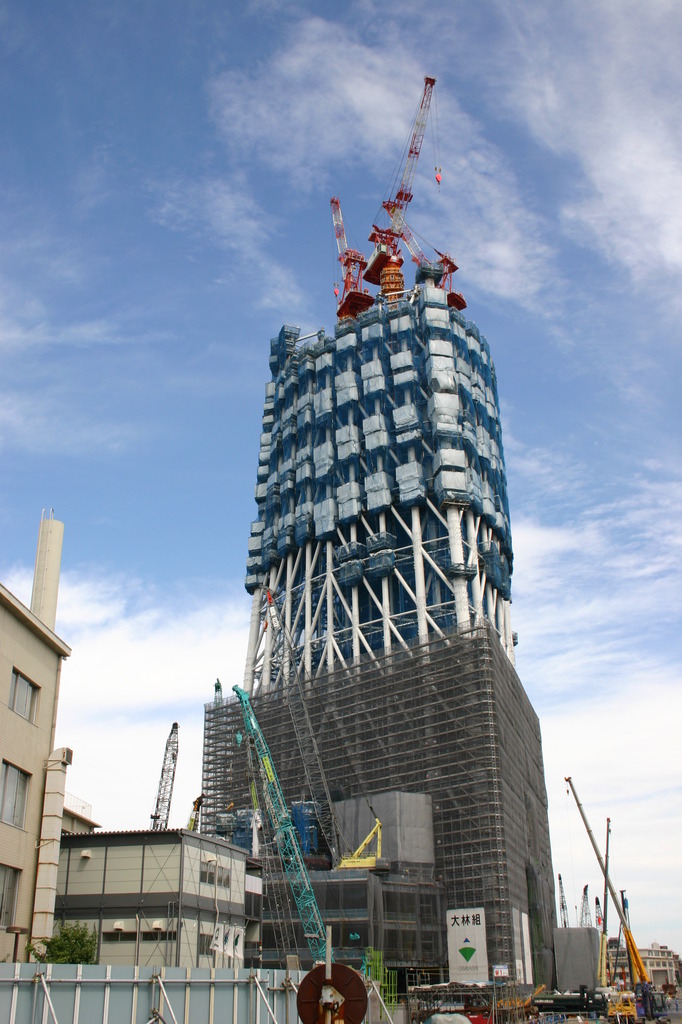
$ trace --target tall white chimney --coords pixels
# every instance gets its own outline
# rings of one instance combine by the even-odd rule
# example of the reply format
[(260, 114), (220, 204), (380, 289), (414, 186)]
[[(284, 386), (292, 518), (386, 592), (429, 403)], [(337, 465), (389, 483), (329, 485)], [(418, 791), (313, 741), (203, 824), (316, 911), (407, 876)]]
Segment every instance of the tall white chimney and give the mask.
[(30, 609), (51, 631), (55, 630), (63, 538), (64, 524), (54, 518), (54, 511), (52, 508), (48, 515), (44, 509), (41, 517)]

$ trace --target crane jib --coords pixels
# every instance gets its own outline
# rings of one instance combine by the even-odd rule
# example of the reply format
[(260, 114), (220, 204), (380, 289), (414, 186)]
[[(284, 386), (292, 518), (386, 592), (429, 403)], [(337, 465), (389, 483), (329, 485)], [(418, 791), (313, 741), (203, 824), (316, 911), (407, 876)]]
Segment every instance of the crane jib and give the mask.
[(259, 769), (249, 760), (249, 769), (253, 772), (252, 785), (257, 794), (261, 786), (263, 790), (263, 803), (271, 820), (272, 828), (283, 870), (294, 898), (305, 937), (314, 960), (324, 959), (326, 951), (325, 928), (305, 863), (298, 838), (266, 741), (251, 705), (248, 694), (237, 685), (232, 688), (240, 702), (245, 726), (252, 739)]

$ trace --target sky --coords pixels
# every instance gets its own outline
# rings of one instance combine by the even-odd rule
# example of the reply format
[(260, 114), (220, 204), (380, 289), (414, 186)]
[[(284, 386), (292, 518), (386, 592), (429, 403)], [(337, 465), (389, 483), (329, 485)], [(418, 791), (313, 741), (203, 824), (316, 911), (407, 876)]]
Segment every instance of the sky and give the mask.
[(275, 0), (89, 3), (82, 0), (0, 4), (0, 581), (28, 604), (41, 510), (52, 508), (65, 527), (57, 632), (74, 650), (63, 670), (57, 741), (75, 751), (66, 786), (106, 829), (148, 827), (170, 725), (179, 722), (179, 753), (170, 825), (184, 826), (200, 789), (203, 710), (218, 676), (226, 692), (243, 677), (250, 603), (243, 586), (270, 341), (285, 323), (333, 334), (338, 271), (329, 199), (339, 195), (350, 245), (370, 253), (366, 238), (401, 158), (427, 74), (437, 79), (407, 221), (423, 243), (454, 255), (468, 316), (488, 339), (497, 371), (515, 558), (512, 588), (517, 670), (541, 722), (555, 876), (561, 872), (572, 924), (577, 924), (584, 885), (603, 899), (602, 875), (564, 777), (571, 776), (602, 851), (610, 817), (612, 879), (628, 895), (634, 939), (682, 950), (682, 809), (681, 420), (678, 396), (682, 343), (682, 6), (674, 0), (564, 0), (451, 0), (431, 5)]

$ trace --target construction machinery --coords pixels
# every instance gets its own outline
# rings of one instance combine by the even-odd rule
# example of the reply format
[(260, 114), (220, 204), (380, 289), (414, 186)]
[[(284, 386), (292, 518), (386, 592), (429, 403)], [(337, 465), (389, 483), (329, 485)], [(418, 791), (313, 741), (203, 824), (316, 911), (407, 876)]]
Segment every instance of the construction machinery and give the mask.
[(399, 185), (392, 196), (381, 204), (390, 219), (390, 225), (382, 228), (375, 223), (368, 239), (376, 244), (365, 271), (365, 280), (374, 284), (380, 284), (385, 295), (405, 289), (400, 268), (403, 260), (400, 254), (400, 241), (403, 236), (406, 209), (412, 198), (412, 185), (421, 149), (436, 79), (426, 76), (421, 100), (415, 116), (407, 157)]
[[(287, 687), (285, 692), (308, 786), (317, 809), (318, 820), (332, 857), (332, 866), (338, 869), (365, 868), (372, 870), (388, 867), (387, 863), (381, 860), (382, 845), (381, 836), (382, 825), (368, 801), (369, 808), (375, 820), (374, 826), (356, 850), (340, 856), (339, 850), (344, 841), (331, 797), (321, 755), (308, 713), (305, 699), (303, 682), (297, 664), (296, 655), (289, 630), (285, 627), (276, 600), (268, 588), (266, 595), (268, 617), (275, 635), (283, 641), (285, 648), (285, 660), (293, 677), (292, 684)], [(374, 839), (375, 854), (365, 852)]]
[[(337, 315), (339, 319), (356, 316), (374, 303), (374, 297), (364, 290), (362, 276), (367, 265), (367, 261), (361, 252), (348, 246), (339, 197), (332, 197), (330, 201), (332, 212), (333, 223), (338, 250), (338, 258), (343, 268), (343, 291), (337, 307)], [(334, 291), (338, 296), (338, 288)]]
[(443, 288), (446, 293), (448, 305), (461, 311), (467, 306), (466, 302), (462, 294), (452, 290), (452, 282), (453, 274), (458, 270), (458, 266), (449, 254), (435, 250), (439, 260), (434, 261), (427, 258), (412, 231), (405, 220), (402, 228), (401, 237), (411, 255), (413, 262), (417, 264), (415, 279), (417, 284), (430, 280), (435, 285)]
[(187, 827), (189, 831), (199, 831), (201, 810), (204, 798), (204, 794), (202, 793), (194, 800)]
[(583, 889), (580, 917), (579, 921), (581, 928), (592, 928), (592, 921), (589, 900), (588, 885), (586, 884)]
[(568, 928), (569, 924), (568, 908), (561, 873), (558, 876), (558, 882), (560, 902), (560, 915), (561, 927)]
[[(426, 280), (445, 285), (448, 305), (461, 310), (467, 306), (462, 294), (452, 291), (452, 274), (458, 269), (454, 260), (447, 254), (435, 250), (438, 260), (427, 259), (405, 219), (407, 208), (413, 197), (412, 188), (417, 164), (421, 150), (436, 79), (426, 75), (422, 95), (413, 123), (407, 155), (399, 185), (391, 191), (390, 198), (381, 203), (390, 220), (389, 226), (382, 227), (375, 223), (368, 239), (375, 243), (375, 248), (367, 264), (364, 277), (367, 283), (380, 284), (382, 293), (389, 296), (404, 291), (404, 280), (401, 269), (403, 261), (400, 251), (400, 242), (404, 243), (417, 267), (417, 283)], [(440, 167), (436, 167), (436, 180), (439, 186), (441, 181)]]
[(618, 899), (616, 892), (608, 875), (605, 864), (577, 793), (570, 777), (566, 777), (565, 780), (573, 795), (593, 848), (621, 923), (628, 952), (638, 981), (650, 986), (650, 979), (629, 927), (625, 914)]
[(151, 829), (155, 831), (167, 830), (168, 825), (178, 752), (178, 723), (174, 721), (166, 743), (155, 808), (151, 816)]
[(254, 782), (261, 798), (261, 804), (267, 815), (277, 846), (283, 869), (293, 896), (306, 940), (314, 961), (326, 959), (326, 935), (325, 928), (303, 857), (297, 832), (284, 796), (268, 746), (250, 702), (248, 694), (237, 685), (232, 688), (240, 702), (246, 735), (253, 752)]
[[(342, 295), (337, 307), (338, 318), (355, 317), (375, 301), (363, 286), (363, 282), (380, 286), (382, 294), (390, 298), (403, 292), (405, 286), (402, 271), (403, 258), (400, 251), (401, 243), (405, 245), (417, 267), (416, 284), (428, 281), (445, 289), (448, 305), (459, 310), (466, 308), (466, 302), (462, 294), (452, 290), (452, 275), (459, 268), (451, 256), (434, 249), (437, 259), (428, 260), (405, 218), (407, 208), (413, 197), (412, 188), (429, 114), (436, 78), (425, 76), (422, 95), (413, 122), (405, 161), (399, 183), (396, 178), (389, 191), (389, 198), (383, 201), (379, 212), (388, 217), (388, 225), (373, 224), (369, 239), (375, 247), (368, 261), (360, 251), (348, 246), (338, 197), (331, 198), (332, 214), (339, 259), (344, 271)], [(435, 176), (439, 188), (442, 179), (441, 170), (437, 165)], [(334, 291), (338, 298), (338, 287)]]
[(607, 888), (619, 917), (631, 965), (635, 990), (638, 1000), (638, 1015), (650, 1019), (655, 1019), (657, 1015), (654, 1004), (651, 981), (630, 929), (624, 908), (619, 901), (593, 833), (572, 781), (571, 777), (565, 777), (565, 781), (571, 790), (606, 883)]
[(599, 970), (598, 977), (600, 985), (604, 988), (610, 981), (608, 967), (607, 949), (608, 937), (607, 921), (608, 903), (608, 888), (606, 880), (608, 876), (610, 845), (610, 818), (606, 818), (605, 867), (605, 875), (603, 901), (603, 918), (601, 924)]
[[(343, 857), (337, 865), (339, 869), (363, 868), (374, 869), (382, 866), (381, 862), (382, 842), (382, 825), (379, 819), (375, 817), (375, 825), (359, 846), (353, 853)], [(363, 854), (374, 838), (376, 842), (376, 854)]]

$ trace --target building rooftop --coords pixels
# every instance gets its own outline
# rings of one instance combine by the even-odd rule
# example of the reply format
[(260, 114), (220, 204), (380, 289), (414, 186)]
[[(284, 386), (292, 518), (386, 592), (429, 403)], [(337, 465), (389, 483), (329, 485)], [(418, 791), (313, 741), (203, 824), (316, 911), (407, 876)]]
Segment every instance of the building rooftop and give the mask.
[(18, 619), (58, 654), (65, 658), (70, 656), (72, 652), (70, 647), (53, 632), (32, 612), (0, 582), (0, 606), (7, 608)]

